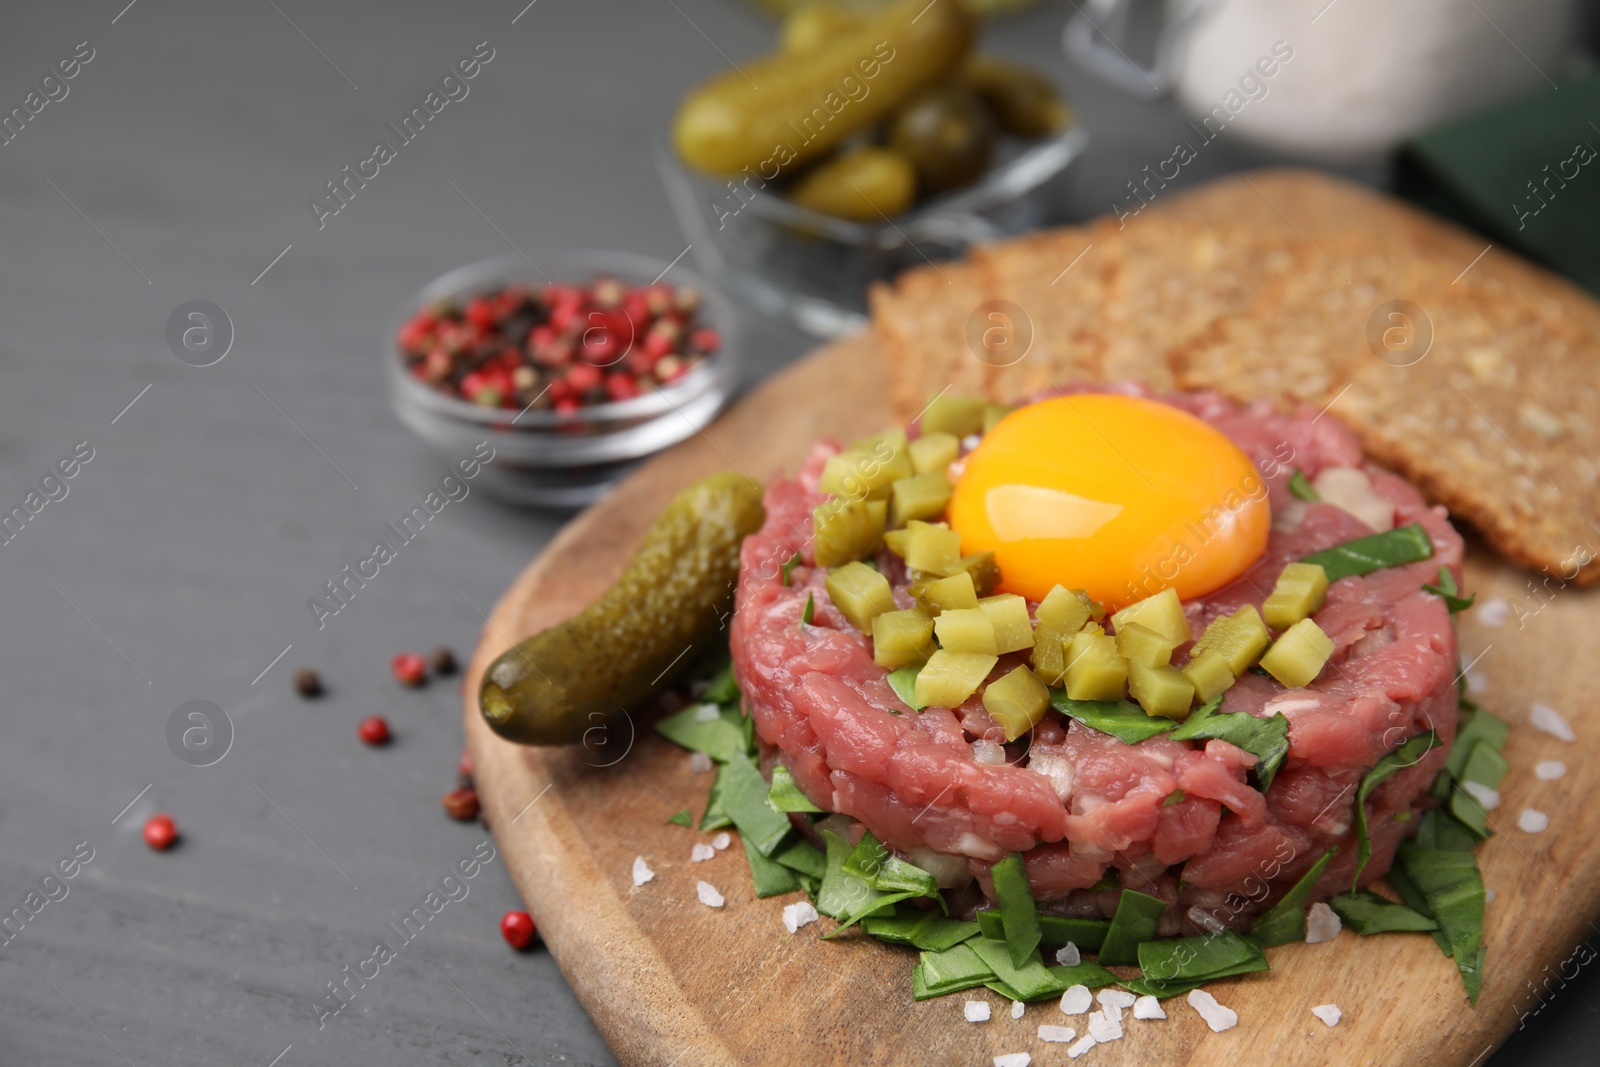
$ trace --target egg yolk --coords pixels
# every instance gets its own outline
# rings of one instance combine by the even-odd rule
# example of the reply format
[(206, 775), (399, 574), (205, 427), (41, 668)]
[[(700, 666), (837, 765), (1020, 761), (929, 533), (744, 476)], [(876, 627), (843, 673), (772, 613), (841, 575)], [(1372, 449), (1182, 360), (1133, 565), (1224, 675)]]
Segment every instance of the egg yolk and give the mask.
[(1112, 610), (1173, 587), (1184, 601), (1213, 591), (1240, 577), (1264, 552), (1272, 522), (1267, 487), (1249, 457), (1221, 432), (1195, 416), (1150, 399), (1108, 394), (1083, 394), (1050, 399), (1022, 407), (1001, 420), (965, 459), (947, 512), (951, 527), (960, 533), (963, 553), (994, 550), (1004, 590), (1038, 602), (1056, 585), (1083, 589)]

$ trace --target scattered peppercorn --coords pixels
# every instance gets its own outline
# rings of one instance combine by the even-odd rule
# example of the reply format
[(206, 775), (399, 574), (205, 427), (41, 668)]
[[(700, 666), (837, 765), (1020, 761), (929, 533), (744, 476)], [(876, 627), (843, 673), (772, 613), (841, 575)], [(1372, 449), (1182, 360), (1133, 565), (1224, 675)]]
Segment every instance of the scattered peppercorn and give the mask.
[(295, 672), (293, 680), (294, 688), (300, 696), (309, 699), (321, 696), (324, 691), (320, 677), (316, 671), (310, 668), (301, 668)]
[(451, 818), (461, 821), (470, 821), (476, 818), (480, 809), (480, 802), (476, 789), (464, 787), (445, 794), (441, 798), (441, 803), (445, 811)]
[(517, 950), (526, 950), (532, 943), (536, 933), (535, 923), (528, 912), (512, 910), (505, 913), (500, 924), (501, 933), (507, 943)]
[(626, 400), (675, 381), (719, 350), (722, 341), (715, 330), (695, 324), (702, 303), (696, 290), (659, 283), (631, 287), (612, 277), (599, 277), (586, 286), (563, 284), (506, 286), (471, 297), (462, 306), (448, 300), (419, 310), (398, 330), (396, 341), (409, 372), (435, 389), (482, 406), (517, 410), (528, 408), (573, 412), (583, 405)]
[(145, 823), (142, 832), (146, 844), (155, 851), (166, 851), (177, 841), (178, 833), (175, 822), (170, 814), (160, 813), (151, 816)]
[(371, 746), (379, 746), (387, 744), (391, 739), (391, 734), (389, 726), (384, 718), (378, 715), (372, 715), (362, 720), (358, 726), (358, 735), (362, 741)]
[(426, 681), (426, 663), (421, 655), (407, 652), (394, 656), (391, 662), (392, 674), (401, 684), (413, 688), (422, 686)]
[(445, 646), (440, 646), (432, 652), (430, 665), (434, 674), (440, 676), (448, 676), (454, 674), (458, 668), (457, 661), (452, 650)]

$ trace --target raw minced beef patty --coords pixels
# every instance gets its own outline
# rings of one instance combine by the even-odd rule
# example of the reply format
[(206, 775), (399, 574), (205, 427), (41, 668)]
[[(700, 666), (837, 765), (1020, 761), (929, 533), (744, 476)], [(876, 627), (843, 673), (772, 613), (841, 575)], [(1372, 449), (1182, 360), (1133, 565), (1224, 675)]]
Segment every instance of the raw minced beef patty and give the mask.
[[(1386, 873), (1398, 844), (1413, 828), (1455, 733), (1457, 644), (1444, 600), (1420, 590), (1446, 564), (1459, 576), (1463, 543), (1442, 509), (1427, 506), (1415, 487), (1364, 461), (1355, 436), (1332, 416), (1284, 415), (1263, 404), (1245, 408), (1209, 392), (1160, 398), (1214, 424), (1255, 461), (1269, 489), (1275, 522), (1265, 554), (1240, 580), (1185, 605), (1193, 633), (1248, 603), (1259, 607), (1286, 563), (1374, 531), (1365, 521), (1331, 503), (1298, 501), (1287, 486), (1295, 468), (1313, 479), (1329, 468), (1360, 468), (1394, 511), (1393, 524), (1421, 523), (1436, 546), (1432, 559), (1333, 582), (1314, 621), (1337, 644), (1332, 659), (1312, 685), (1294, 690), (1249, 671), (1226, 694), (1221, 711), (1286, 716), (1291, 750), (1265, 795), (1246, 782), (1256, 757), (1224, 741), (1178, 742), (1160, 736), (1131, 745), (1049, 711), (1030, 736), (1008, 745), (976, 694), (959, 708), (913, 711), (900, 701), (873, 659), (871, 642), (832, 606), (813, 556), (811, 509), (826, 498), (817, 489), (822, 464), (838, 445), (819, 441), (795, 479), (777, 478), (766, 490), (765, 526), (745, 540), (731, 643), (736, 673), (761, 740), (773, 748), (813, 803), (857, 820), (892, 848), (935, 870), (946, 887), (975, 878), (988, 891), (987, 867), (1011, 852), (1023, 852), (1035, 897), (1054, 914), (1110, 914), (1118, 894), (1103, 879), (1168, 900), (1161, 935), (1196, 931), (1195, 907), (1238, 927), (1296, 881), (1332, 845), (1341, 846), (1317, 886), (1316, 900), (1349, 889), (1355, 864), (1354, 796), (1361, 775), (1406, 739), (1433, 728), (1443, 742), (1415, 765), (1392, 775), (1368, 797), (1372, 858), (1360, 878), (1363, 885)], [(903, 563), (887, 550), (877, 558), (900, 607), (912, 607)], [(1002, 656), (989, 681), (1025, 662), (1025, 652)], [(808, 596), (815, 602), (813, 625), (799, 625)], [(781, 571), (797, 552), (801, 561), (784, 584)], [(967, 870), (928, 854), (963, 856)], [(1162, 806), (1176, 789), (1185, 799)]]

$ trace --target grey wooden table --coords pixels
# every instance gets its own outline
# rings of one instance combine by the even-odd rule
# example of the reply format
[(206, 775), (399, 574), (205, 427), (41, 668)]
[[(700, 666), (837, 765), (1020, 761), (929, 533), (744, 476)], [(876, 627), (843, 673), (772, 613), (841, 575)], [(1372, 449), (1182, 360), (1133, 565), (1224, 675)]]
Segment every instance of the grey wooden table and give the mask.
[[(394, 928), (487, 840), (483, 828), (444, 819), (436, 798), (452, 784), (460, 739), (455, 685), (403, 692), (386, 672), (392, 653), (448, 643), (464, 654), (500, 589), (553, 532), (560, 518), (503, 508), (478, 491), (450, 507), (321, 630), (306, 603), (444, 475), (440, 461), (396, 421), (385, 400), (379, 359), (385, 324), (410, 292), (443, 270), (492, 253), (599, 247), (674, 257), (684, 246), (643, 148), (687, 85), (770, 42), (770, 24), (733, 0), (431, 4), (107, 0), (97, 3), (12, 5), (0, 18), (0, 112), (25, 106), (28, 120), (0, 150), (0, 512), (38, 509), (0, 548), (5, 640), (0, 640), (0, 916), (22, 911), (0, 935), (0, 1064), (609, 1064), (611, 1057), (545, 953), (513, 954), (498, 938), (497, 918), (517, 900), (500, 862), (488, 862), (405, 939)], [(1131, 105), (1069, 70), (1077, 106), (1098, 140), (1079, 172), (1073, 215), (1104, 211), (1125, 181), (1170, 146), (1182, 121), (1169, 105)], [(480, 75), (335, 216), (319, 220), (306, 204), (481, 41), (494, 51)], [(1572, 1062), (1600, 1033), (1600, 985), (1588, 974), (1560, 993), (1496, 1062)], [(227, 357), (203, 369), (178, 361), (164, 338), (172, 310), (194, 298), (223, 306), (237, 333)], [(232, 748), (210, 767), (182, 763), (168, 746), (168, 719), (189, 700), (214, 701), (232, 720)], [(1065, 4), (1049, 4), (992, 31), (1003, 50), (1056, 65)], [(752, 381), (801, 354), (810, 342), (780, 326), (753, 322), (745, 355)], [(154, 810), (172, 811), (184, 832), (180, 848), (158, 855), (141, 844), (139, 826)], [(1184, 174), (1189, 181), (1260, 160), (1224, 143)], [(394, 723), (396, 743), (377, 751), (356, 741), (355, 722), (376, 711)], [(331, 692), (317, 703), (295, 698), (289, 677), (299, 665), (316, 666)], [(395, 950), (373, 978), (352, 980), (380, 940)], [(45, 479), (73, 451), (93, 456), (68, 480)], [(43, 84), (64, 58), (76, 76)]]

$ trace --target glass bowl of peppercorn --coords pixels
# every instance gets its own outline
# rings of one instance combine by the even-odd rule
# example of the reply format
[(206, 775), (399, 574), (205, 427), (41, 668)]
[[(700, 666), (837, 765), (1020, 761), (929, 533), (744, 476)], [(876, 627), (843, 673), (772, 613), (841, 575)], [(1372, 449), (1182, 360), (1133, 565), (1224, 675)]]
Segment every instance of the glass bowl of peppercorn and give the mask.
[(420, 290), (396, 322), (385, 350), (393, 405), (402, 422), (454, 461), (479, 461), (484, 488), (512, 502), (555, 508), (583, 507), (600, 497), (638, 462), (698, 432), (725, 406), (738, 385), (736, 324), (731, 305), (684, 266), (630, 253), (566, 252), (531, 261), (515, 254), (481, 261), (449, 272)]

